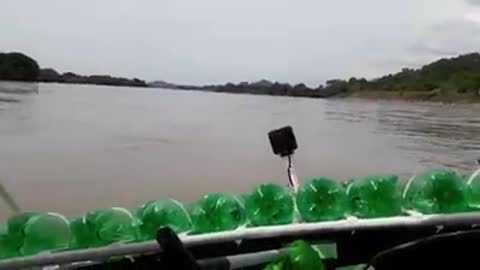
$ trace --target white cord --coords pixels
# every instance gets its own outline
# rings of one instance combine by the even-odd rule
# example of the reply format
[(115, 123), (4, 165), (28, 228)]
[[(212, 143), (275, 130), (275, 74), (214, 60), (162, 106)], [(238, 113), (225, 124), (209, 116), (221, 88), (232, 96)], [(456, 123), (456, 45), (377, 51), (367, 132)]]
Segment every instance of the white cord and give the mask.
[(299, 182), (298, 178), (294, 172), (293, 165), (293, 157), (292, 155), (288, 155), (287, 158), (287, 173), (290, 187), (293, 188), (293, 189), (295, 193), (298, 191), (299, 187)]

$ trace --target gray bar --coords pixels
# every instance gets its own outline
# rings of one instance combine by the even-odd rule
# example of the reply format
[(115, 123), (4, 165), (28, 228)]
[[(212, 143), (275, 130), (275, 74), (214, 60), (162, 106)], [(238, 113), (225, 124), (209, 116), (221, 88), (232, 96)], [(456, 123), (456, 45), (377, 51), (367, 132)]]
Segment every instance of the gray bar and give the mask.
[(283, 254), (286, 253), (287, 249), (281, 250), (272, 250), (259, 252), (251, 254), (244, 254), (226, 257), (229, 260), (231, 269), (237, 269), (245, 267), (255, 266), (261, 264), (269, 262), (279, 257)]
[(14, 213), (16, 213), (20, 212), (20, 208), (8, 191), (2, 183), (0, 183), (0, 195), (6, 203), (11, 211)]
[(265, 263), (269, 262), (277, 258), (286, 253), (288, 249), (281, 249), (277, 250), (272, 250), (250, 253), (229, 256), (212, 258), (206, 259), (202, 259), (198, 261), (199, 265), (208, 269), (237, 269), (246, 267), (255, 266)]
[[(480, 213), (461, 213), (463, 214), (407, 216), (386, 218), (366, 219), (349, 219), (338, 221), (314, 223), (308, 223), (274, 226), (240, 229), (233, 231), (206, 234), (181, 237), (183, 244), (187, 247), (221, 243), (246, 239), (261, 239), (285, 236), (300, 236), (308, 234), (326, 234), (339, 232), (354, 231), (365, 229), (382, 229), (395, 228), (400, 226), (413, 228), (434, 226), (443, 227), (462, 225), (470, 225), (473, 227), (480, 227)], [(162, 251), (156, 241), (147, 241), (147, 242), (127, 244), (121, 244), (104, 247), (50, 254), (44, 254), (0, 261), (0, 269), (14, 269), (38, 266), (55, 265), (62, 265), (75, 262), (90, 261), (100, 261), (117, 256), (136, 255)]]

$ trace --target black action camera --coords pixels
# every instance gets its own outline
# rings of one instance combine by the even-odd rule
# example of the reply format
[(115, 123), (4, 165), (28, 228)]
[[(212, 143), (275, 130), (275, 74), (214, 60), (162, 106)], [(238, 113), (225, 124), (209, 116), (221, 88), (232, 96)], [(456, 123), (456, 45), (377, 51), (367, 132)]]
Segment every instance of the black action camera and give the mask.
[(282, 128), (270, 131), (268, 135), (274, 154), (283, 157), (292, 155), (297, 148), (297, 144), (295, 136), (293, 130), (291, 126), (287, 126)]

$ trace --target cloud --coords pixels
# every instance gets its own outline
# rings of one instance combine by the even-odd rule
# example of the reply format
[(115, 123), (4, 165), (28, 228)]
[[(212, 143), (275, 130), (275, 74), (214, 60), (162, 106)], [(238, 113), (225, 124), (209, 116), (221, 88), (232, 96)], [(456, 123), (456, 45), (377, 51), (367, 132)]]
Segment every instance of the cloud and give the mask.
[(441, 46), (436, 46), (437, 44), (433, 45), (431, 44), (418, 42), (418, 43), (413, 44), (409, 49), (411, 51), (416, 55), (421, 55), (425, 54), (432, 55), (438, 55), (442, 56), (453, 55), (457, 55), (461, 53), (457, 50), (452, 48), (444, 48)]
[(468, 13), (462, 18), (450, 20), (428, 26), (423, 33), (402, 52), (389, 59), (383, 59), (375, 63), (375, 65), (379, 72), (383, 69), (386, 73), (399, 71), (402, 67), (418, 68), (437, 59), (447, 57), (453, 57), (462, 54), (478, 51), (480, 50), (480, 20), (476, 20), (480, 17), (478, 13)]
[(412, 54), (420, 56), (430, 55), (435, 56), (449, 56), (476, 51), (480, 50), (480, 24), (474, 20), (463, 19), (459, 20), (454, 20), (441, 23), (431, 26), (409, 49)]
[(464, 20), (478, 24), (480, 24), (480, 13), (476, 12), (472, 12), (470, 13), (466, 13), (464, 16)]
[[(330, 1), (250, 0), (236, 1), (214, 0), (199, 1), (191, 0), (137, 1), (119, 0), (86, 0), (76, 3), (61, 1), (31, 1), (29, 10), (18, 1), (2, 1), (0, 13), (0, 25), (11, 25), (16, 27), (3, 27), (0, 37), (0, 50), (13, 50), (25, 52), (37, 59), (42, 66), (50, 66), (62, 71), (72, 71), (85, 74), (111, 74), (119, 76), (140, 77), (149, 80), (161, 79), (180, 83), (195, 84), (221, 83), (229, 81), (257, 80), (264, 77), (275, 80), (316, 84), (333, 77), (365, 76), (378, 75), (401, 68), (404, 63), (417, 63), (422, 57), (460, 51), (454, 46), (437, 46), (426, 38), (418, 40), (419, 32), (435, 23), (455, 18), (462, 18), (466, 11), (473, 12), (474, 8), (463, 1), (443, 0), (412, 0), (394, 1), (376, 0), (364, 1), (352, 0)], [(407, 46), (412, 46), (413, 54), (407, 55)], [(434, 41), (440, 39), (433, 33), (428, 33)], [(375, 64), (384, 61), (383, 66)]]
[(480, 0), (465, 0), (468, 4), (475, 5), (480, 5)]

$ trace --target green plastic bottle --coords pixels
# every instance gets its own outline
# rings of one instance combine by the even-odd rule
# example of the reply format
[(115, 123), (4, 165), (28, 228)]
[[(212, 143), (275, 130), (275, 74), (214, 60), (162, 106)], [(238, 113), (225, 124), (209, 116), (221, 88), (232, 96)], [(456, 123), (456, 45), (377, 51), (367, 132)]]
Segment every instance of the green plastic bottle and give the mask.
[(5, 223), (0, 225), (0, 259), (15, 257), (20, 255), (19, 251), (21, 244), (17, 245), (17, 242), (8, 233), (8, 225)]
[(291, 244), (286, 255), (283, 256), (269, 264), (264, 270), (322, 270), (327, 269), (322, 261), (322, 257), (319, 251), (316, 250), (306, 242), (301, 240), (297, 240)]
[(338, 181), (323, 177), (309, 179), (301, 185), (297, 193), (296, 198), (297, 207), (303, 221), (310, 222), (337, 220), (343, 218), (347, 212), (348, 208), (348, 202), (345, 189), (343, 187)]
[(137, 215), (141, 222), (140, 229), (141, 240), (146, 240), (155, 239), (158, 229), (167, 226), (169, 227), (177, 233), (185, 232), (191, 230), (191, 222), (187, 212), (182, 204), (174, 200), (170, 199), (171, 200), (157, 200), (146, 203), (137, 211)]
[(5, 258), (17, 256), (33, 255), (41, 252), (58, 250), (68, 248), (72, 236), (68, 220), (63, 216), (52, 212), (44, 213), (26, 212), (12, 216), (3, 227), (0, 233), (0, 257)]
[(414, 177), (408, 182), (403, 193), (403, 197), (405, 201), (405, 208), (415, 210), (425, 214), (442, 213), (449, 213), (466, 211), (468, 209), (467, 194), (467, 185), (465, 180), (453, 170), (441, 169), (437, 169), (433, 170), (429, 170)]
[(23, 230), (23, 242), (20, 251), (21, 255), (31, 255), (39, 253), (39, 252), (59, 250), (68, 248), (71, 241), (72, 234), (70, 228), (70, 223), (64, 216), (54, 213), (43, 213), (31, 216), (24, 225)]
[(24, 240), (24, 229), (25, 225), (30, 218), (40, 213), (36, 212), (24, 212), (15, 215), (9, 218), (6, 223), (6, 234), (3, 234), (2, 247), (7, 257), (17, 256), (21, 255), (20, 251), (22, 247)]
[(347, 189), (347, 194), (349, 202), (349, 207), (352, 215), (363, 218), (385, 217), (399, 215), (401, 212), (401, 193), (397, 186), (398, 180), (398, 176), (394, 175), (373, 175), (351, 182)]
[(82, 216), (78, 217), (70, 219), (70, 225), (73, 236), (71, 240), (70, 248), (75, 249), (81, 249), (90, 247), (95, 246), (94, 244), (96, 241), (96, 235), (94, 231), (94, 227), (92, 223), (87, 224), (86, 220), (86, 216)]
[(253, 226), (276, 225), (293, 223), (294, 215), (294, 199), (290, 189), (281, 185), (271, 183), (269, 184), (261, 184), (257, 186), (251, 194), (249, 194), (245, 201), (245, 207), (247, 215), (247, 219), (249, 220), (249, 225)]
[(241, 204), (234, 196), (218, 193), (214, 193), (206, 195), (196, 202), (194, 206), (192, 207), (190, 215), (195, 233), (202, 233), (215, 232), (229, 230), (233, 230), (245, 224), (245, 211)]
[(23, 242), (23, 230), (25, 226), (25, 223), (33, 216), (40, 214), (41, 213), (33, 212), (25, 212), (14, 215), (7, 220), (7, 229), (9, 237), (13, 238), (16, 246), (17, 244), (17, 248), (19, 251), (21, 247)]
[(348, 189), (349, 186), (354, 182), (355, 182), (355, 179), (351, 178), (347, 179), (345, 181), (341, 182), (342, 187), (345, 187), (343, 188)]
[(468, 207), (472, 210), (480, 210), (480, 170), (479, 170), (475, 172), (471, 175), (471, 176), (467, 178), (467, 195)]
[(137, 240), (139, 237), (139, 227), (140, 223), (137, 217), (133, 215), (130, 211), (124, 208), (116, 207), (101, 209), (89, 212), (84, 216), (72, 220), (71, 227), (74, 237), (72, 243), (72, 248), (83, 248), (103, 246), (117, 242), (127, 242)]

